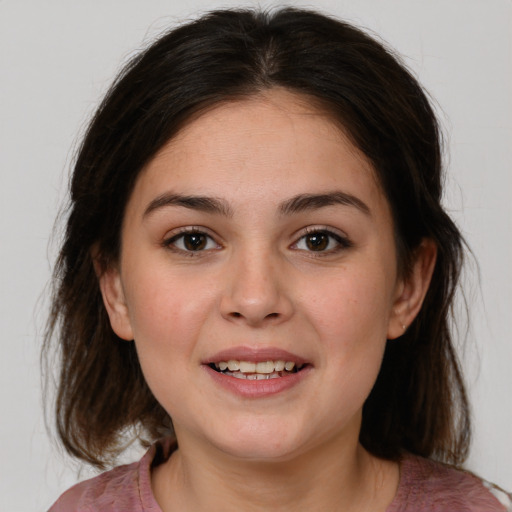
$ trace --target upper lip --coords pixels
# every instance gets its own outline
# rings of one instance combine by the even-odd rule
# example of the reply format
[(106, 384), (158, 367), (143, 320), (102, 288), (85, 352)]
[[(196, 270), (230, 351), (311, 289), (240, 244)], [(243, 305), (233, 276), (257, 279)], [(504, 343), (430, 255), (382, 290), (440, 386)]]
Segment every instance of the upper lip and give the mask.
[(270, 361), (275, 361), (280, 360), (293, 362), (297, 365), (301, 365), (307, 362), (304, 358), (285, 350), (274, 347), (260, 347), (256, 348), (247, 346), (238, 346), (222, 350), (207, 358), (203, 363), (206, 364), (217, 363), (221, 361), (226, 361), (233, 360), (253, 362)]

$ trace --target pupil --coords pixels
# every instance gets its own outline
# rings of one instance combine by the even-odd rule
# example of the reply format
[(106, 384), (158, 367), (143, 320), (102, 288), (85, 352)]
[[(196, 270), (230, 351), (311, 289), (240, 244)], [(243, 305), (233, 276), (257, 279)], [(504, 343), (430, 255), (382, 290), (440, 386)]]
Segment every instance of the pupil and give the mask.
[(329, 241), (328, 236), (324, 233), (317, 233), (309, 235), (306, 240), (306, 243), (309, 249), (313, 251), (320, 251), (326, 249)]
[(184, 239), (184, 244), (187, 249), (191, 251), (197, 251), (203, 249), (206, 245), (206, 236), (202, 234), (194, 233), (192, 234), (187, 234)]

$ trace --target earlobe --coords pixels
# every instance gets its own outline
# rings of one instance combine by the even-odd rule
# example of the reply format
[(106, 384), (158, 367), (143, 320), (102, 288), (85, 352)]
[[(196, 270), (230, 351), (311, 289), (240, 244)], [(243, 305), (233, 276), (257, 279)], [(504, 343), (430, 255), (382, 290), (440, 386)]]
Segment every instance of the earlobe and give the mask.
[(430, 239), (423, 239), (416, 251), (413, 264), (409, 272), (399, 284), (391, 315), (389, 320), (387, 338), (392, 339), (400, 337), (407, 329), (421, 309), (425, 297), (429, 287), (435, 266), (437, 251), (437, 247), (434, 241)]
[(127, 340), (133, 340), (133, 334), (124, 292), (118, 268), (110, 267), (98, 275), (99, 282), (104, 304), (108, 314), (113, 331), (121, 338)]

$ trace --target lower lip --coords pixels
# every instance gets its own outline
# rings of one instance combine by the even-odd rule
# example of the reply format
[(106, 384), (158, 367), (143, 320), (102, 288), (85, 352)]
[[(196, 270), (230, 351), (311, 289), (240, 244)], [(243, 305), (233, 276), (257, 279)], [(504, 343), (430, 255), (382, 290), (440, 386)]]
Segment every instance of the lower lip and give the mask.
[(245, 398), (260, 398), (281, 393), (299, 384), (307, 375), (312, 367), (307, 366), (295, 373), (272, 379), (258, 380), (239, 379), (216, 371), (207, 365), (203, 366), (215, 383), (218, 384), (232, 393), (236, 394)]

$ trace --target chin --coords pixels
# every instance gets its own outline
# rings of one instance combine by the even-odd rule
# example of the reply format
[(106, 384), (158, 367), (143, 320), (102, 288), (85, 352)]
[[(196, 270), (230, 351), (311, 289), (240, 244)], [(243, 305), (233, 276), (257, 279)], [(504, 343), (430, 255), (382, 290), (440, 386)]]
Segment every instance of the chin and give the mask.
[(290, 460), (302, 453), (310, 443), (299, 433), (289, 428), (291, 423), (276, 419), (275, 421), (258, 421), (234, 422), (225, 428), (220, 429), (219, 435), (214, 438), (210, 436), (210, 443), (225, 454), (240, 460), (267, 462), (285, 462)]

